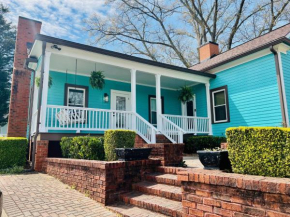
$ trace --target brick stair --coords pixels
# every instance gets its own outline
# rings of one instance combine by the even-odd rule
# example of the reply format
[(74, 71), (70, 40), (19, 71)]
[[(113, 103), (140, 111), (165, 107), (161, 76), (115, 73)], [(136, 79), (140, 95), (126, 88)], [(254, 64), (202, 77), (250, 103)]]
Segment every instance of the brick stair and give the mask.
[[(158, 172), (155, 173), (150, 173), (145, 175), (145, 180), (140, 182), (132, 184), (132, 191), (125, 193), (120, 196), (120, 200), (122, 201), (107, 207), (111, 210), (123, 216), (128, 217), (149, 217), (153, 216), (160, 217), (165, 216), (182, 217), (182, 199), (181, 186), (180, 188), (181, 183), (177, 181), (177, 175), (175, 174), (169, 174)], [(170, 170), (173, 173), (176, 171)]]
[(178, 181), (177, 179), (177, 175), (173, 174), (167, 174), (158, 172), (156, 173), (150, 173), (145, 176), (145, 179), (148, 181), (155, 182), (163, 184), (178, 186), (181, 186), (181, 181)]

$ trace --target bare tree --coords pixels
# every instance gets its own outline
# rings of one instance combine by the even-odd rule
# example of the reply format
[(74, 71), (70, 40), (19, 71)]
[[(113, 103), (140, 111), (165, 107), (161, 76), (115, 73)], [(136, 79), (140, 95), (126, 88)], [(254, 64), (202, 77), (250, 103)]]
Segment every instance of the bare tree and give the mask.
[(106, 13), (97, 13), (90, 17), (86, 22), (88, 30), (93, 39), (92, 43), (108, 48), (124, 52), (131, 55), (143, 56), (153, 60), (189, 67), (198, 59), (197, 48), (206, 42), (211, 41), (219, 43), (221, 50), (231, 49), (232, 47), (255, 37), (271, 31), (277, 27), (282, 25), (288, 22), (290, 11), (290, 0), (263, 0), (259, 1), (253, 0), (107, 0), (108, 7)]

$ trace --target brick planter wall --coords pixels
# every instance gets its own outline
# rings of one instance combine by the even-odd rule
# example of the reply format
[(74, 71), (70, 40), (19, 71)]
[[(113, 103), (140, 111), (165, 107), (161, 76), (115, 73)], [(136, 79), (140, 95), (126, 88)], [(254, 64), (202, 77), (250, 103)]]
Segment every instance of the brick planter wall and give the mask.
[(244, 217), (255, 216), (285, 217), (290, 215), (290, 179), (264, 177), (260, 176), (243, 175), (226, 173), (218, 171), (211, 171), (199, 169), (191, 169), (193, 170), (181, 171), (178, 172), (178, 180), (182, 182), (182, 200), (184, 217), (203, 216), (209, 217), (228, 216)]
[(48, 140), (38, 140), (36, 144), (35, 161), (35, 165), (34, 167), (35, 171), (39, 171), (38, 172), (42, 171), (44, 162), (48, 156), (48, 152), (49, 142)]
[(154, 144), (147, 144), (135, 143), (135, 147), (137, 148), (146, 147), (153, 148), (149, 157), (152, 158), (157, 158), (161, 160), (161, 165), (166, 166), (175, 166), (180, 164), (183, 160), (183, 156), (184, 144), (161, 143)]
[(73, 186), (79, 191), (88, 195), (95, 200), (106, 205), (111, 204), (118, 200), (121, 193), (131, 190), (133, 183), (141, 181), (143, 177), (146, 173), (154, 172), (156, 167), (160, 165), (160, 160), (148, 160), (124, 162), (117, 161), (111, 162), (70, 159), (52, 158), (47, 158), (43, 167), (44, 172), (59, 179), (63, 182), (71, 186)]

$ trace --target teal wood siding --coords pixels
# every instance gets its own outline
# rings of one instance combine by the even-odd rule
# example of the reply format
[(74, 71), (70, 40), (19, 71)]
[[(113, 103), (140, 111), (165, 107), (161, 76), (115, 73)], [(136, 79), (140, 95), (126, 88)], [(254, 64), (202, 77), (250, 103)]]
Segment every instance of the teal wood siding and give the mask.
[(213, 124), (213, 135), (225, 135), (225, 131), (228, 127), (247, 126), (281, 126), (282, 120), (277, 80), (273, 53), (265, 56), (225, 70), (216, 74), (217, 78), (210, 80), (210, 88), (212, 89), (227, 85), (228, 89), (229, 104), (230, 122), (228, 123), (221, 123)]
[[(287, 104), (288, 110), (288, 118), (289, 116), (290, 117), (289, 109), (290, 109), (290, 51), (288, 51), (287, 54), (281, 53), (281, 57), (283, 70), (284, 79), (285, 91)], [(289, 123), (290, 122), (290, 118), (289, 119)]]
[(206, 93), (206, 89), (204, 84), (199, 84), (195, 86), (193, 86), (192, 90), (196, 97), (196, 116), (201, 117), (207, 117), (207, 104)]
[[(104, 93), (111, 95), (111, 89), (115, 90), (126, 91), (130, 92), (131, 88), (131, 84), (127, 83), (120, 82), (108, 80), (104, 81), (106, 82), (103, 90), (92, 89), (89, 83), (89, 77), (77, 75), (67, 74), (58, 72), (50, 71), (50, 75), (54, 83), (48, 91), (48, 98), (47, 105), (64, 105), (64, 99), (65, 83), (74, 84), (76, 79), (76, 85), (88, 86), (89, 90), (89, 94), (88, 107), (91, 108), (110, 109), (110, 100), (107, 104), (103, 100)], [(147, 120), (149, 119), (149, 95), (155, 95), (156, 92), (154, 87), (143, 86), (138, 84), (136, 88), (137, 92), (136, 94), (137, 100), (137, 113)], [(177, 115), (181, 115), (181, 104), (178, 98), (178, 91), (170, 90), (166, 89), (162, 89), (161, 94), (164, 98), (164, 113), (167, 114)]]

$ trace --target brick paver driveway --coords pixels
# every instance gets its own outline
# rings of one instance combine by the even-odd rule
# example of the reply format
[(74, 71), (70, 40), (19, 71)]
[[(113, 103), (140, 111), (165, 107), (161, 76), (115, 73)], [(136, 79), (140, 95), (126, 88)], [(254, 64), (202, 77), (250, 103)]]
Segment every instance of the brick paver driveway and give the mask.
[(15, 175), (0, 175), (0, 188), (4, 195), (4, 210), (9, 217), (18, 216), (87, 216), (106, 217), (117, 216), (100, 204), (82, 194), (52, 177), (45, 174), (35, 173), (25, 173), (27, 174)]

